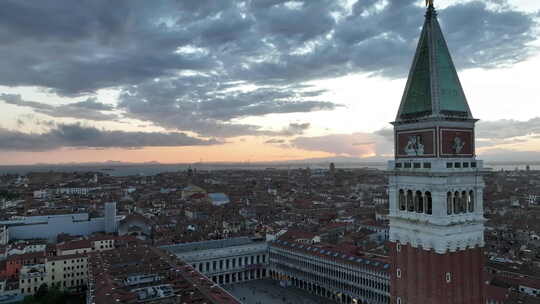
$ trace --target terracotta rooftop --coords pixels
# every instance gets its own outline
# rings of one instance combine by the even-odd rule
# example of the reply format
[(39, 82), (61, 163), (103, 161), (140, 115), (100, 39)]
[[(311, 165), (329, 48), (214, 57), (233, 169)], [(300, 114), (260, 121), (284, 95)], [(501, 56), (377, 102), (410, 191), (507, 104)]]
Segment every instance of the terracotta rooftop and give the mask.
[[(166, 297), (152, 299), (152, 303), (190, 303), (241, 304), (237, 300), (204, 276), (191, 267), (178, 260), (165, 251), (143, 244), (132, 245), (114, 250), (90, 254), (89, 279), (94, 296), (94, 304), (115, 302), (124, 303), (137, 303), (142, 302), (136, 290), (142, 288), (154, 286), (170, 286), (174, 293)], [(154, 281), (134, 285), (125, 284), (125, 279), (131, 276), (136, 276), (141, 274), (155, 276), (159, 278)]]
[(61, 244), (57, 245), (57, 249), (62, 250), (75, 250), (80, 249), (91, 248), (92, 246), (90, 240), (77, 240), (75, 241), (71, 241)]

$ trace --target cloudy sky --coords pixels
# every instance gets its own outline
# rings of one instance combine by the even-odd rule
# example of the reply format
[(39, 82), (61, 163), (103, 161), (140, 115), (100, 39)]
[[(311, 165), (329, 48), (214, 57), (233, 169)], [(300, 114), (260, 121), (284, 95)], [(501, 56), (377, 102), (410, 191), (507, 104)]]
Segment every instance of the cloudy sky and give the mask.
[[(138, 162), (155, 161), (166, 163), (205, 161), (261, 161), (346, 156), (380, 159), (393, 155), (389, 122), (395, 118), (423, 20), (424, 0), (235, 0), (117, 1), (100, 0), (62, 1), (4, 0), (0, 12), (0, 159), (0, 164), (19, 164), (105, 161), (110, 160)], [(437, 0), (439, 17), (474, 115), (481, 120), (477, 125), (478, 152), (486, 159), (540, 160), (540, 102), (538, 93), (540, 0)]]

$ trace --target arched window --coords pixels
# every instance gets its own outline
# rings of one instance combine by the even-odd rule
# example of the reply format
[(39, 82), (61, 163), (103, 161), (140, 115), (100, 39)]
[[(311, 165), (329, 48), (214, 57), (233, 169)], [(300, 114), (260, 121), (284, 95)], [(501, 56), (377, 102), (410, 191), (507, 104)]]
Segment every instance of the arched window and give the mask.
[(425, 193), (426, 199), (426, 213), (431, 215), (432, 213), (432, 197), (430, 192), (429, 191)]
[(403, 189), (400, 189), (399, 192), (398, 200), (399, 202), (399, 209), (403, 211), (407, 210), (406, 209), (406, 201), (405, 194)]
[(468, 208), (469, 212), (474, 212), (475, 206), (474, 207), (475, 202), (474, 197), (474, 193), (471, 189), (471, 191), (469, 191), (468, 202)]
[(461, 209), (459, 210), (463, 213), (466, 213), (467, 211), (467, 204), (469, 200), (468, 199), (468, 193), (466, 191), (462, 191), (461, 196), (460, 205)]
[(456, 191), (453, 196), (453, 209), (454, 214), (457, 214), (461, 212), (459, 204), (460, 204), (460, 195), (458, 191)]
[(424, 200), (423, 195), (421, 191), (416, 191), (415, 195), (416, 211), (416, 212), (421, 213), (425, 212), (424, 211)]
[(453, 205), (452, 194), (453, 193), (449, 192), (447, 194), (447, 214), (450, 215), (453, 213)]
[(414, 211), (413, 196), (413, 192), (410, 190), (408, 190), (407, 193), (407, 210), (410, 211)]

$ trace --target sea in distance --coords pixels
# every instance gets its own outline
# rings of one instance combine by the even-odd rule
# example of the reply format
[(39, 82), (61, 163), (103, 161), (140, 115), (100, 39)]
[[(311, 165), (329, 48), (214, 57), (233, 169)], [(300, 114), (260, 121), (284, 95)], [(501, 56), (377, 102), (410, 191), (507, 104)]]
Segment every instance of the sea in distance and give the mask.
[[(137, 164), (129, 163), (78, 164), (64, 164), (54, 165), (50, 164), (36, 165), (24, 165), (0, 166), (0, 175), (9, 174), (17, 174), (22, 175), (32, 172), (46, 172), (50, 171), (61, 172), (101, 172), (108, 175), (115, 176), (130, 176), (137, 175), (148, 176), (166, 172), (175, 172), (184, 171), (191, 167), (197, 170), (205, 171), (228, 170), (283, 170), (303, 168), (309, 168), (313, 170), (322, 169), (328, 169), (330, 162), (312, 163), (306, 163), (297, 162), (293, 163), (205, 163), (183, 164), (170, 164), (148, 163)], [(491, 162), (486, 162), (484, 167), (489, 168), (494, 171), (501, 171), (526, 170), (527, 166), (532, 170), (540, 170), (540, 163), (533, 163)], [(387, 162), (335, 162), (336, 169), (357, 169), (364, 168), (368, 169), (387, 170)]]

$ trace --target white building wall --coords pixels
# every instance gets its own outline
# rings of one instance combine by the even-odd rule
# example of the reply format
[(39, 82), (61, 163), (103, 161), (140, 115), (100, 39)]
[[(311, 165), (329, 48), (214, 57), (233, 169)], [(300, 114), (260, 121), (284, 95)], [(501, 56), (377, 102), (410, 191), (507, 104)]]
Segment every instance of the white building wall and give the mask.
[[(78, 255), (65, 258), (66, 259), (57, 259), (49, 260), (44, 264), (28, 266), (23, 267), (19, 280), (19, 290), (22, 295), (31, 295), (35, 293), (43, 283), (50, 287), (55, 285), (63, 289), (73, 289), (81, 287), (87, 284), (88, 278), (88, 269), (87, 265), (88, 259), (86, 256)], [(31, 273), (27, 272), (31, 268), (41, 269), (40, 271)]]
[(96, 218), (83, 221), (77, 221), (70, 216), (52, 216), (47, 219), (47, 221), (37, 224), (15, 225), (9, 227), (9, 237), (12, 239), (56, 239), (57, 235), (63, 233), (71, 235), (88, 235), (97, 232), (101, 232), (105, 231), (105, 227), (104, 218)]
[[(8, 227), (8, 237), (11, 239), (55, 239), (58, 234), (63, 233), (71, 235), (81, 235), (86, 236), (98, 232), (105, 232), (105, 218), (89, 218), (88, 213), (79, 213), (77, 214), (49, 215), (50, 216), (35, 216), (14, 220), (4, 221), (0, 221), (0, 225), (4, 225)], [(114, 227), (118, 227), (118, 222), (122, 217), (114, 216)]]
[(540, 289), (535, 288), (523, 285), (519, 285), (519, 290), (521, 293), (525, 293), (532, 296), (539, 296), (540, 294)]
[(105, 232), (108, 233), (115, 233), (117, 232), (116, 213), (116, 202), (109, 202), (105, 204)]
[(0, 226), (0, 245), (6, 245), (9, 241), (9, 230), (7, 226), (1, 225)]
[(222, 248), (216, 248), (175, 253), (174, 250), (175, 245), (160, 247), (164, 249), (170, 250), (180, 259), (184, 261), (200, 272), (219, 284), (229, 284), (248, 280), (261, 279), (267, 276), (266, 267), (268, 263), (268, 243), (264, 242), (250, 244), (237, 246), (226, 246)]
[(33, 192), (33, 197), (36, 199), (44, 199), (48, 197), (49, 195), (48, 191), (46, 190), (37, 190)]

